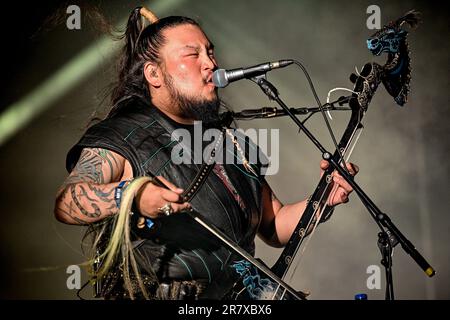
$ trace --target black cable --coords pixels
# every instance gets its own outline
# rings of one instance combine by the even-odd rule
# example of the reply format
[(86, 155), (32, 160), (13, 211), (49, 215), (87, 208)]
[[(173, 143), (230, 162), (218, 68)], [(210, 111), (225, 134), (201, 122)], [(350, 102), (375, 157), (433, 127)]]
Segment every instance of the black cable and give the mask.
[(79, 299), (82, 300), (87, 300), (85, 299), (82, 297), (81, 298), (81, 293), (84, 289), (90, 282), (89, 280), (87, 281), (86, 281), (80, 289), (78, 289), (76, 294)]
[(339, 157), (341, 162), (342, 162), (344, 170), (348, 173), (349, 173), (343, 156), (340, 151), (336, 139), (329, 122), (322, 107), (322, 104), (319, 99), (314, 86), (310, 77), (306, 69), (299, 61), (295, 60), (293, 60), (296, 65), (301, 68), (307, 79), (310, 86), (312, 92), (320, 110), (332, 139), (337, 152), (338, 152)]

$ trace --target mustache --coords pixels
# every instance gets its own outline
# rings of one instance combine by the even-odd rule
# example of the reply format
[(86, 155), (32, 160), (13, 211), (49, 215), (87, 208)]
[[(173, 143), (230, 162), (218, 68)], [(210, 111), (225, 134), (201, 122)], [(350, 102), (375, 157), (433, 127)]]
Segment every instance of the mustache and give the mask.
[(212, 80), (212, 74), (213, 76), (212, 72), (210, 75), (205, 78), (202, 78), (203, 82), (205, 85), (209, 83), (210, 83), (214, 82)]

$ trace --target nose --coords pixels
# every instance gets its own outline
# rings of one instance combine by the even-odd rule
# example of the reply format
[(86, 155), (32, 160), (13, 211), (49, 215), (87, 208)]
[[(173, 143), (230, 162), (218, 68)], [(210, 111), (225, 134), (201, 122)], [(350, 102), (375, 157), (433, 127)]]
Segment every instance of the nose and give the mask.
[(203, 61), (203, 65), (204, 69), (209, 70), (213, 70), (217, 69), (217, 64), (215, 59), (214, 56), (213, 56), (206, 54), (206, 55)]

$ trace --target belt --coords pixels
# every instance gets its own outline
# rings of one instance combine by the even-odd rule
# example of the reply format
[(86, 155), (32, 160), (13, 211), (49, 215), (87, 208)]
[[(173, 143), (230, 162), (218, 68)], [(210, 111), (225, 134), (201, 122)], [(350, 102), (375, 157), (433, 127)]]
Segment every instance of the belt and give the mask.
[[(199, 280), (181, 281), (175, 280), (168, 282), (156, 282), (154, 277), (150, 277), (144, 274), (141, 278), (150, 300), (197, 300), (206, 287), (206, 282)], [(125, 287), (122, 272), (113, 272), (108, 275), (103, 288), (101, 296), (106, 300), (127, 300), (131, 299), (131, 295)], [(131, 277), (130, 281), (133, 298), (137, 300), (141, 300), (145, 299), (136, 277)]]

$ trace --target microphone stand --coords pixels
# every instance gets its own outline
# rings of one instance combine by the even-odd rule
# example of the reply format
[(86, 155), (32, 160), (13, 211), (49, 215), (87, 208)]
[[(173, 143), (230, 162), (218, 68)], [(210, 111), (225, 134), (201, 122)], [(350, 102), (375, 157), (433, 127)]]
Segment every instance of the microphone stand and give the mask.
[(402, 247), (428, 276), (431, 277), (435, 275), (435, 271), (407, 238), (400, 231), (386, 214), (381, 211), (354, 180), (352, 176), (333, 158), (331, 153), (327, 151), (299, 119), (294, 115), (286, 104), (281, 99), (275, 86), (267, 80), (265, 74), (249, 79), (256, 83), (267, 96), (271, 100), (276, 101), (285, 111), (290, 117), (320, 151), (324, 160), (328, 161), (341, 176), (349, 183), (381, 230), (379, 237), (378, 243), (382, 256), (382, 263), (386, 270), (386, 281), (387, 285), (386, 292), (386, 300), (393, 300), (394, 298), (392, 275), (392, 249), (396, 244), (400, 243)]
[[(257, 118), (271, 118), (283, 116), (287, 115), (286, 111), (283, 109), (272, 107), (262, 107), (264, 108), (252, 109), (247, 109), (237, 112), (224, 112), (226, 113), (230, 113), (232, 118), (235, 120), (251, 120)], [(347, 104), (351, 96), (341, 96), (338, 100), (322, 105), (322, 110), (327, 111), (349, 111), (352, 110), (348, 107), (342, 107), (346, 102)], [(321, 112), (321, 109), (317, 107), (307, 107), (295, 108), (291, 107), (289, 109), (292, 114), (296, 114), (305, 115), (310, 114), (308, 118), (312, 115), (318, 112)], [(335, 106), (338, 102), (339, 106)], [(303, 123), (306, 121), (304, 119)]]
[(385, 267), (386, 281), (386, 287), (385, 300), (394, 300), (394, 295), (392, 273), (392, 261), (393, 247), (398, 243), (393, 236), (389, 237), (388, 232), (383, 231), (378, 233), (378, 241), (377, 243), (381, 253), (382, 257), (381, 264)]

